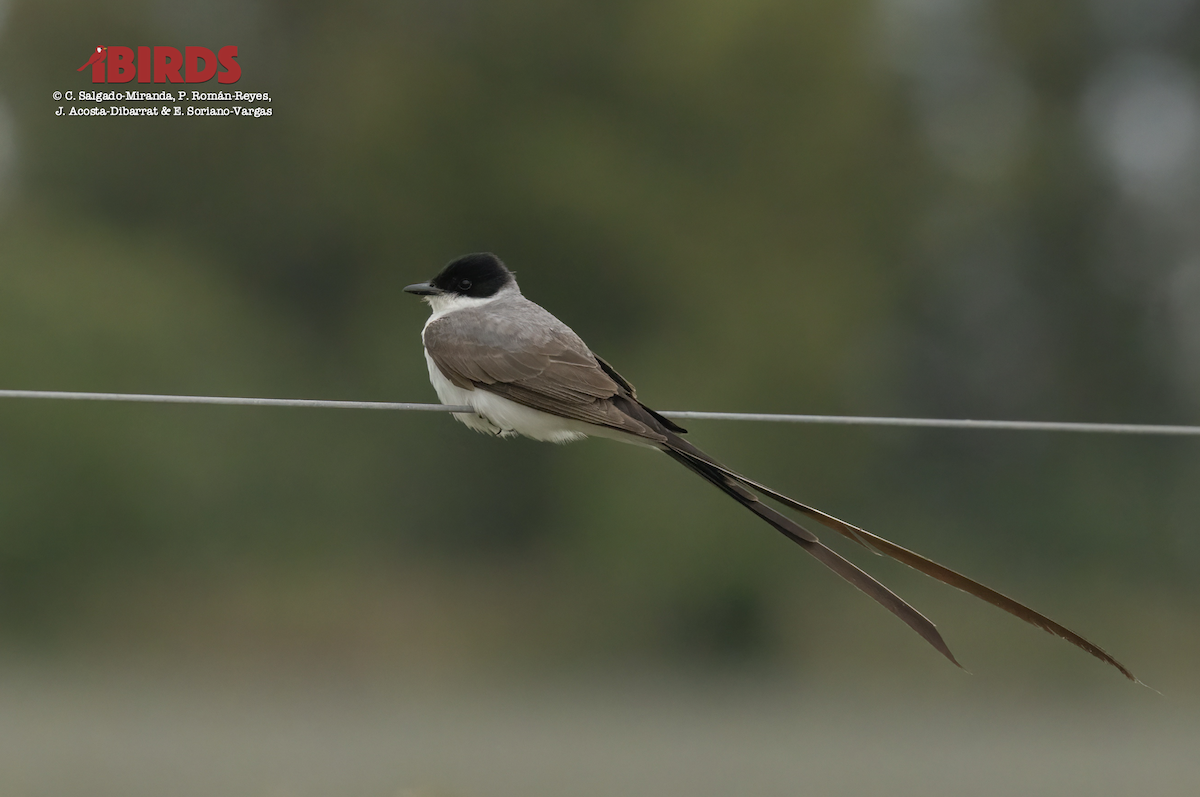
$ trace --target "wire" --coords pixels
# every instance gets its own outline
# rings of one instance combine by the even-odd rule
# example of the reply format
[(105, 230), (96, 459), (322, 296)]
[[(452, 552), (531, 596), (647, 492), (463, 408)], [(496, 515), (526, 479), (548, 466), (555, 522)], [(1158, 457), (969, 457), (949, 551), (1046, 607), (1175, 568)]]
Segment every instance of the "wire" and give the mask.
[(0, 398), (15, 398), (69, 400), (224, 405), (359, 409), (448, 412), (473, 412), (472, 407), (433, 404), (362, 401), (229, 397), (77, 392), (14, 390), (0, 390)]
[(1200, 426), (1055, 422), (884, 417), (706, 412), (684, 412), (660, 412), (671, 419), (699, 419), (855, 425), (1014, 430), (1169, 435), (1200, 435)]
[[(851, 416), (680, 411), (661, 411), (660, 415), (677, 420), (722, 420), (767, 422), (977, 429), (1186, 436), (1200, 434), (1200, 426), (1019, 421)], [(6, 398), (223, 405), (445, 412), (466, 413), (475, 411), (470, 407), (436, 404), (362, 401), (138, 394), (18, 390), (0, 390), (0, 398)]]

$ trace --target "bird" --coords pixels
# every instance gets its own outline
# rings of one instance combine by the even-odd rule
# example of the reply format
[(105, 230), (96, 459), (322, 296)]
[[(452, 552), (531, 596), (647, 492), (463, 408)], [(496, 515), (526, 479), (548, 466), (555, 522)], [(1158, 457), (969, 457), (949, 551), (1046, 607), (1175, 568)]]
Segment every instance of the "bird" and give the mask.
[(496, 254), (481, 251), (452, 260), (431, 280), (406, 286), (403, 291), (422, 297), (432, 311), (421, 332), (430, 381), (443, 404), (470, 407), (472, 411), (453, 413), (453, 417), (475, 431), (498, 437), (522, 436), (544, 442), (565, 443), (589, 437), (607, 438), (659, 450), (724, 493), (901, 620), (945, 658), (962, 668), (933, 622), (877, 580), (826, 545), (804, 525), (765, 502), (772, 501), (879, 554), (886, 555), (948, 585), (960, 589), (1074, 645), (1111, 666), (1136, 683), (1141, 683), (1132, 672), (1100, 647), (1039, 612), (939, 563), (758, 483), (720, 463), (683, 438), (686, 430), (641, 402), (633, 385), (597, 354), (566, 324), (522, 294), (513, 274)]
[(93, 51), (88, 61), (76, 70), (81, 71), (94, 64), (105, 59), (107, 52), (107, 46), (97, 46)]

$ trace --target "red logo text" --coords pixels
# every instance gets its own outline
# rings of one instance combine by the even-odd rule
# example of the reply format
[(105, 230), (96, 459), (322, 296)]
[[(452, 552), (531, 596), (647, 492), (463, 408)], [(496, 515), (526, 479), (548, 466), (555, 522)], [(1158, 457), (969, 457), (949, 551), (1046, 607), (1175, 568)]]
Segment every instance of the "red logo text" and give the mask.
[(241, 77), (241, 68), (237, 61), (238, 46), (230, 45), (221, 48), (215, 54), (208, 47), (186, 46), (183, 51), (170, 46), (136, 47), (136, 56), (133, 48), (122, 46), (97, 46), (86, 63), (76, 71), (81, 71), (91, 66), (92, 83), (128, 83), (136, 79), (138, 83), (204, 83), (216, 76), (220, 84), (236, 83)]

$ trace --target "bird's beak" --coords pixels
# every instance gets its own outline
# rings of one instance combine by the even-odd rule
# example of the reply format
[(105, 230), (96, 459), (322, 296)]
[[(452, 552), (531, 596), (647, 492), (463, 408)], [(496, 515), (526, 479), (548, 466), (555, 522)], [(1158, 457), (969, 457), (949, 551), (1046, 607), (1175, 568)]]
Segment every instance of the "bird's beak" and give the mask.
[(438, 295), (444, 292), (428, 283), (424, 283), (418, 283), (406, 286), (403, 290), (406, 292), (423, 296)]

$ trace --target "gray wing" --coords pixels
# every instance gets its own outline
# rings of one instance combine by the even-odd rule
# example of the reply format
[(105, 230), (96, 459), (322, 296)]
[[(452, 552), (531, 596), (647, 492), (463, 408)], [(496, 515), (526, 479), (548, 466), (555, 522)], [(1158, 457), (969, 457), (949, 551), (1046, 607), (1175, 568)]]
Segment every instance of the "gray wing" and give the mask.
[(524, 405), (558, 416), (603, 426), (657, 441), (665, 438), (650, 425), (632, 417), (617, 406), (635, 402), (633, 386), (599, 359), (570, 328), (539, 306), (521, 296), (498, 299), (485, 307), (456, 311), (427, 325), (423, 334), (425, 349), (440, 371), (455, 385), (464, 389), (483, 389)]

